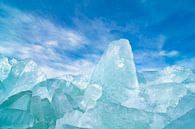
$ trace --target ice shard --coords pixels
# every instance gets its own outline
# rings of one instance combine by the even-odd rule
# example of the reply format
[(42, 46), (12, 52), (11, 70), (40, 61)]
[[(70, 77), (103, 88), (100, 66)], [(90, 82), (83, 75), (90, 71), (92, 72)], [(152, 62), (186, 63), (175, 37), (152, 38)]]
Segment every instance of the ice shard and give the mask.
[(135, 65), (133, 59), (133, 55), (129, 41), (124, 39), (120, 39), (122, 40), (115, 41), (111, 43), (106, 51), (101, 58), (94, 71), (91, 78), (91, 83), (97, 84), (101, 86), (102, 86), (103, 96), (105, 100), (112, 101), (116, 103), (123, 103), (129, 99), (129, 91), (132, 90), (137, 90), (138, 88), (138, 84)]
[(169, 110), (168, 113), (168, 114), (173, 120), (178, 118), (185, 114), (194, 108), (195, 108), (195, 93), (188, 93), (188, 94), (180, 98), (179, 102), (178, 103), (175, 108)]
[(42, 129), (48, 129), (50, 127), (55, 127), (56, 119), (56, 115), (53, 108), (52, 104), (50, 103), (48, 99), (44, 98), (46, 99), (41, 99), (40, 97), (36, 96), (32, 98), (30, 105), (30, 112), (32, 115), (34, 119), (34, 125), (35, 127), (32, 128), (36, 128), (36, 126), (43, 126), (45, 127)]
[(27, 127), (31, 127), (33, 124), (33, 116), (28, 112), (29, 110), (30, 101), (32, 96), (32, 92), (30, 91), (26, 91), (19, 93), (10, 97), (4, 102), (0, 105), (0, 128), (17, 128), (26, 129)]
[(102, 120), (102, 124), (100, 128), (105, 129), (161, 129), (169, 122), (169, 118), (167, 115), (163, 114), (152, 113), (143, 111), (138, 109), (132, 108), (128, 108), (117, 104), (111, 103), (104, 103), (100, 102), (96, 108), (97, 111)]
[[(18, 61), (14, 59), (13, 59), (9, 62), (11, 62), (12, 66), (10, 70), (8, 75), (7, 76), (1, 83), (1, 84), (4, 89), (2, 94), (0, 94), (0, 103), (6, 99), (10, 96), (20, 92), (23, 91), (27, 90), (31, 90), (34, 86), (35, 85), (40, 82), (46, 79), (46, 78), (45, 74), (43, 74), (37, 64), (31, 60), (27, 59), (27, 60)], [(6, 64), (2, 65), (1, 64), (1, 69), (8, 69), (6, 68), (8, 67), (4, 66), (9, 64)]]
[(29, 115), (31, 114), (27, 112), (22, 110), (14, 109), (0, 109), (0, 128), (6, 128), (10, 129), (8, 128), (15, 129), (25, 129), (32, 126), (33, 124), (33, 119), (32, 115)]
[(163, 84), (154, 85), (150, 85), (142, 89), (142, 95), (144, 96), (145, 100), (143, 101), (147, 103), (147, 107), (144, 107), (146, 108), (142, 110), (144, 110), (152, 112), (167, 113), (171, 108), (175, 108), (179, 102), (181, 98), (187, 94), (187, 91), (184, 85), (183, 84), (173, 83), (161, 83)]
[(9, 63), (9, 59), (4, 56), (0, 54), (0, 81), (2, 81), (7, 78), (8, 75), (11, 69), (11, 64)]
[(91, 109), (89, 108), (94, 108), (96, 104), (96, 101), (101, 97), (102, 93), (102, 87), (98, 86), (100, 85), (94, 84), (90, 84), (85, 91), (83, 98), (80, 104), (81, 109), (86, 110)]
[(161, 77), (159, 78), (159, 82), (164, 83), (171, 83), (169, 82), (181, 83), (185, 81), (190, 78), (190, 75), (191, 77), (193, 73), (192, 72), (190, 69), (174, 65), (175, 66), (170, 66), (165, 68), (165, 69), (161, 71)]
[(91, 116), (91, 114), (87, 112), (84, 113), (80, 111), (76, 110), (75, 111), (69, 112), (65, 114), (63, 118), (59, 119), (58, 119), (57, 123), (57, 127), (55, 128), (62, 129), (67, 129), (64, 127), (68, 126), (77, 127), (77, 128), (90, 129), (94, 128), (94, 123), (96, 123), (96, 120), (97, 118)]
[(195, 108), (191, 110), (184, 115), (173, 121), (164, 128), (162, 129), (194, 129), (195, 127), (195, 121), (194, 123), (195, 119)]
[(0, 105), (0, 109), (8, 108), (11, 109), (17, 109), (26, 111), (30, 110), (28, 109), (29, 107), (32, 95), (32, 92), (30, 91), (24, 91), (22, 92), (21, 92), (15, 95), (11, 96), (5, 101)]

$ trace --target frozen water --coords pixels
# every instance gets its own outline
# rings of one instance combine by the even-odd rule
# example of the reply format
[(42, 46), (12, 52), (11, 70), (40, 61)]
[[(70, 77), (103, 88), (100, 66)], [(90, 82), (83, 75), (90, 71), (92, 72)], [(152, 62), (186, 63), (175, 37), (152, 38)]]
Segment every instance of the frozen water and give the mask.
[(128, 40), (122, 39), (110, 44), (94, 70), (91, 76), (81, 75), (66, 75), (61, 77), (48, 79), (35, 62), (29, 59), (19, 60), (10, 58), (0, 55), (0, 129), (195, 129), (195, 73), (190, 69), (174, 65), (160, 70), (142, 71), (136, 70), (136, 69), (133, 59), (133, 55), (130, 44)]
[(173, 121), (164, 128), (162, 129), (194, 129), (195, 125), (195, 108), (194, 108), (182, 116), (177, 119)]
[(147, 110), (153, 112), (165, 113), (172, 108), (176, 107), (176, 106), (179, 102), (180, 99), (187, 94), (187, 91), (184, 85), (176, 83), (161, 83), (163, 84), (154, 85), (150, 85), (146, 87), (143, 88), (142, 95), (144, 95), (145, 101), (146, 103), (147, 101), (147, 108), (144, 110)]
[(0, 55), (0, 80), (2, 81), (7, 78), (8, 75), (11, 69), (11, 64), (9, 62), (8, 58), (4, 57), (6, 56)]
[(81, 102), (81, 108), (85, 110), (87, 110), (91, 108), (94, 108), (96, 104), (96, 101), (101, 97), (102, 93), (102, 87), (98, 86), (100, 85), (94, 84), (90, 84), (85, 91), (85, 93)]
[[(28, 60), (16, 61), (15, 59), (11, 59), (10, 58), (10, 62), (8, 62), (9, 59), (4, 57), (3, 62), (7, 62), (6, 63), (0, 64), (0, 68), (2, 72), (3, 71), (1, 74), (2, 77), (6, 77), (7, 78), (2, 78), (1, 85), (2, 89), (1, 87), (0, 90), (2, 90), (0, 96), (0, 102), (1, 102), (6, 99), (10, 96), (25, 90), (30, 90), (34, 87), (33, 86), (42, 81), (46, 79), (46, 76), (41, 72), (39, 67), (36, 64), (36, 63), (30, 60)], [(5, 72), (6, 71), (8, 72)]]
[(103, 99), (117, 103), (121, 104), (125, 102), (129, 99), (129, 94), (130, 90), (137, 90), (139, 86), (138, 85), (138, 84), (135, 65), (133, 59), (133, 55), (130, 44), (129, 44), (128, 40), (120, 39), (122, 40), (112, 42), (109, 46), (107, 50), (103, 55), (96, 67), (92, 75), (91, 80), (90, 82), (102, 86), (103, 94)]
[(11, 109), (7, 108), (9, 109), (0, 109), (0, 128), (5, 129), (3, 128), (8, 129), (10, 128), (15, 129), (25, 129), (32, 126), (33, 124), (33, 119), (32, 115), (29, 115), (31, 114), (27, 112), (22, 110), (15, 109)]

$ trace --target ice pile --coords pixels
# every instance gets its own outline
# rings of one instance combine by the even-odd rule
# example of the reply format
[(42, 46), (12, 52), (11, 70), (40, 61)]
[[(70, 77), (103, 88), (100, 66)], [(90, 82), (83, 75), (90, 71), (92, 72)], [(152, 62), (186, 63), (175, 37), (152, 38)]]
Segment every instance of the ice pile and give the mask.
[(177, 66), (171, 66), (159, 71), (146, 71), (140, 72), (136, 70), (130, 45), (128, 41), (129, 40), (121, 39), (110, 44), (107, 50), (103, 55), (96, 67), (91, 77), (87, 78), (84, 76), (79, 75), (77, 76), (67, 75), (60, 78), (55, 78), (47, 79), (36, 64), (30, 60), (21, 60), (11, 59), (0, 55), (0, 129), (195, 129), (195, 73), (189, 69)]

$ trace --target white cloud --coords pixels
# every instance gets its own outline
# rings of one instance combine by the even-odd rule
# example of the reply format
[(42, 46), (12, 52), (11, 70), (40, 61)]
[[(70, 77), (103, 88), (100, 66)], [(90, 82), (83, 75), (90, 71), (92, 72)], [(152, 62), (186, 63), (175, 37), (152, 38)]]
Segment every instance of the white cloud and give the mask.
[[(167, 65), (163, 57), (172, 57), (176, 56), (180, 53), (176, 51), (168, 51), (162, 50), (166, 40), (166, 36), (162, 34), (152, 37), (143, 36), (139, 31), (139, 27), (132, 23), (123, 28), (114, 24), (109, 25), (104, 23), (102, 19), (94, 19), (92, 20), (85, 17), (84, 19), (75, 18), (73, 21), (76, 27), (74, 28), (69, 28), (57, 25), (53, 22), (45, 18), (43, 18), (34, 14), (25, 13), (17, 9), (5, 6), (0, 6), (0, 10), (6, 11), (8, 15), (5, 17), (0, 17), (0, 53), (21, 58), (31, 58), (41, 66), (42, 70), (46, 73), (51, 77), (58, 76), (71, 73), (72, 74), (90, 74), (95, 65), (99, 59), (101, 54), (107, 46), (109, 42), (118, 38), (118, 36), (111, 33), (112, 29), (120, 30), (125, 32), (130, 31), (138, 37), (138, 47), (141, 47), (142, 51), (138, 50), (134, 52), (134, 57), (139, 69), (145, 68), (146, 69), (152, 69), (166, 66)], [(73, 57), (75, 53), (82, 57)], [(87, 48), (83, 49), (85, 45)]]
[(159, 69), (166, 66), (167, 65), (165, 60), (164, 57), (166, 57), (159, 54), (164, 50), (162, 50), (166, 40), (166, 36), (165, 36), (161, 34), (154, 37), (149, 37), (141, 35), (143, 34), (138, 34), (139, 42), (138, 46), (140, 49), (134, 51), (134, 58), (136, 65), (138, 69), (138, 70), (155, 69)]
[[(75, 21), (77, 28), (73, 29), (57, 25), (49, 20), (41, 17), (34, 14), (25, 13), (21, 11), (11, 7), (0, 5), (0, 11), (6, 12), (7, 15), (4, 17), (0, 16), (0, 53), (10, 56), (20, 58), (30, 58), (39, 64), (41, 68), (49, 77), (60, 76), (67, 73), (76, 74), (90, 74), (95, 65), (94, 62), (96, 62), (99, 57), (99, 51), (103, 51), (107, 43), (115, 37), (110, 33), (109, 27), (108, 29), (101, 20), (94, 20), (78, 21), (80, 20)], [(90, 50), (79, 51), (86, 45), (90, 46), (93, 50), (93, 52), (87, 52)], [(79, 53), (83, 58), (77, 58), (71, 57), (73, 53)]]
[(96, 50), (103, 50), (107, 47), (108, 43), (119, 38), (118, 35), (115, 35), (111, 33), (112, 29), (113, 29), (111, 25), (106, 24), (100, 19), (94, 19), (92, 20), (85, 17), (81, 20), (78, 18), (74, 18), (74, 23), (77, 27), (77, 29), (78, 31), (83, 33), (86, 37), (88, 43), (89, 42), (94, 45), (91, 47), (94, 47), (95, 45)]
[(149, 49), (147, 50), (157, 51), (162, 50), (162, 49), (164, 45), (166, 40), (166, 36), (162, 34), (154, 36), (155, 37), (148, 37), (141, 34), (138, 34), (138, 47), (142, 48), (144, 50)]
[(170, 51), (160, 50), (152, 50), (154, 51), (149, 50), (145, 50), (141, 51), (139, 50), (134, 52), (134, 58), (137, 65), (140, 70), (153, 69), (160, 69), (169, 65), (170, 64), (167, 64), (165, 59), (168, 57), (173, 58), (179, 55), (179, 52), (174, 50)]
[(164, 59), (165, 58), (159, 57), (159, 52), (157, 51), (150, 51), (144, 50), (146, 51), (142, 51), (138, 50), (140, 51), (135, 51), (134, 54), (134, 59), (137, 66), (138, 70), (155, 69), (159, 69), (164, 67), (168, 65), (166, 63)]
[[(83, 44), (87, 43), (84, 36), (75, 31), (68, 28), (58, 26), (50, 21), (48, 20), (35, 15), (24, 13), (16, 9), (5, 6), (1, 6), (1, 10), (2, 10), (8, 13), (9, 15), (5, 17), (0, 17), (0, 23), (1, 23), (0, 27), (2, 28), (1, 33), (5, 37), (10, 36), (6, 39), (9, 41), (13, 40), (14, 41), (18, 40), (22, 42), (27, 43), (41, 44), (45, 47), (49, 47), (46, 45), (54, 45), (55, 43), (55, 47), (59, 47), (64, 49), (67, 50), (72, 50), (80, 48)], [(5, 40), (5, 39), (6, 38), (2, 39)]]
[(167, 51), (163, 50), (159, 52), (160, 57), (161, 56), (170, 57), (174, 57), (179, 55), (179, 52), (175, 50), (169, 51)]
[(53, 47), (57, 47), (58, 45), (58, 41), (54, 40), (50, 40), (45, 42), (47, 45), (48, 46)]

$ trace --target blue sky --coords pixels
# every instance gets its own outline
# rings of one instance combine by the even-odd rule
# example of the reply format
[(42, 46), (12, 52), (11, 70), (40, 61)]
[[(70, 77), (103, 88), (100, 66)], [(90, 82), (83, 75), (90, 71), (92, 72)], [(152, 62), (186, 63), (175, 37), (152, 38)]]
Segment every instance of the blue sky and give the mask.
[(0, 0), (0, 53), (2, 53), (9, 56), (21, 58), (31, 58), (40, 65), (43, 70), (51, 76), (58, 76), (67, 73), (77, 74), (82, 73), (90, 73), (90, 72), (98, 61), (101, 55), (111, 41), (116, 40), (121, 38), (125, 38), (129, 40), (133, 48), (135, 62), (138, 70), (158, 69), (175, 64), (195, 69), (195, 0), (119, 0), (46, 0)]

